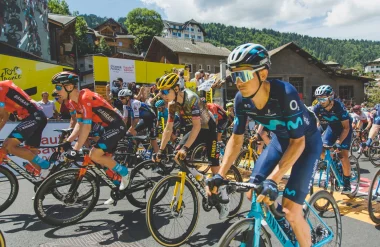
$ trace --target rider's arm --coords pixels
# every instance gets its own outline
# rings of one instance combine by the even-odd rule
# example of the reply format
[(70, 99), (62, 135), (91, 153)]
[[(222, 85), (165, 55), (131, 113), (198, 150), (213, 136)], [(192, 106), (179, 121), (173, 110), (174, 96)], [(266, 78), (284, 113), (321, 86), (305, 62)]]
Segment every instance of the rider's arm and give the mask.
[(174, 122), (176, 109), (175, 108), (175, 102), (170, 102), (168, 106), (168, 120), (162, 135), (162, 138), (160, 148), (162, 150), (164, 150), (167, 144), (170, 139), (171, 135), (172, 135)]
[(188, 148), (190, 148), (192, 144), (193, 144), (197, 137), (201, 129), (201, 121), (200, 117), (193, 117), (192, 120), (192, 128), (189, 137), (184, 145), (185, 146)]
[(365, 129), (366, 131), (370, 130), (371, 127), (373, 122), (371, 117), (370, 113), (367, 113), (367, 121), (368, 123)]
[(87, 139), (91, 130), (91, 122), (87, 121), (89, 119), (84, 119), (83, 122), (82, 127), (81, 125), (79, 136), (77, 141), (74, 146), (74, 150), (79, 150), (83, 146)]
[[(72, 142), (78, 137), (81, 130), (82, 120), (83, 122), (82, 117), (82, 115), (80, 113), (76, 112), (76, 125), (75, 123), (74, 128), (71, 134), (67, 139), (68, 142)], [(71, 126), (71, 123), (70, 124)]]
[(75, 110), (73, 114), (70, 112), (70, 116), (71, 115), (69, 128), (74, 128), (77, 122), (77, 120), (75, 112)]
[(4, 107), (0, 107), (0, 130), (2, 130), (2, 129), (5, 125), (9, 118), (9, 114), (5, 109)]
[(341, 121), (343, 129), (337, 141), (335, 142), (339, 144), (347, 137), (347, 136), (350, 130), (349, 121), (350, 120), (343, 120), (345, 121)]
[(226, 146), (224, 155), (221, 167), (220, 168), (219, 173), (223, 178), (226, 175), (233, 163), (239, 155), (241, 147), (242, 147), (244, 139), (244, 135), (242, 134), (232, 134)]

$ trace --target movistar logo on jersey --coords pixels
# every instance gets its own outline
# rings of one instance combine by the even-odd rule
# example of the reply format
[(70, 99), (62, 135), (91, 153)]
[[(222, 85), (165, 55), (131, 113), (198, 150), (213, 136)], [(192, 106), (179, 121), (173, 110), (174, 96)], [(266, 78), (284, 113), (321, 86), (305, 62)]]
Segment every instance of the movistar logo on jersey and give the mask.
[(337, 120), (340, 120), (335, 116), (330, 117), (326, 116), (323, 116), (323, 118), (330, 122)]
[(287, 188), (286, 187), (285, 192), (286, 194), (290, 196), (295, 196), (296, 195), (296, 191), (295, 190), (291, 190), (291, 191)]
[(265, 124), (260, 122), (260, 124), (261, 124), (270, 130), (276, 130), (278, 125), (282, 126), (286, 127), (284, 126), (286, 125), (284, 121), (276, 120), (271, 120), (270, 119), (269, 124)]
[(301, 117), (297, 117), (295, 124), (293, 121), (288, 121), (287, 124), (287, 129), (289, 130), (293, 129), (297, 129), (299, 126), (303, 124), (302, 118)]

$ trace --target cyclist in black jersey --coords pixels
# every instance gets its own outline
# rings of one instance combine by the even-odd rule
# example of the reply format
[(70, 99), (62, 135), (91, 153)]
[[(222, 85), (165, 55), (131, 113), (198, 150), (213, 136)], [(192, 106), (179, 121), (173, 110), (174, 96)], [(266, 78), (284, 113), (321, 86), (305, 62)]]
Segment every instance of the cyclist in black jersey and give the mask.
[[(168, 121), (162, 136), (162, 139), (160, 149), (157, 154), (156, 161), (160, 160), (162, 153), (170, 139), (173, 129), (173, 124), (175, 117), (175, 113), (178, 112), (181, 119), (186, 125), (191, 125), (192, 129), (182, 138), (179, 144), (180, 149), (176, 156), (176, 160), (181, 159), (185, 159), (188, 151), (197, 145), (206, 142), (209, 164), (214, 175), (219, 171), (219, 152), (217, 146), (217, 133), (215, 120), (212, 114), (205, 105), (200, 103), (200, 100), (197, 94), (188, 89), (180, 90), (180, 86), (178, 83), (179, 78), (177, 74), (171, 73), (160, 78), (160, 79), (157, 83), (157, 87), (160, 91), (161, 97), (164, 101), (168, 103)], [(229, 212), (228, 198), (225, 186), (220, 188), (223, 200), (221, 204), (222, 208), (220, 215), (220, 219), (227, 217)]]

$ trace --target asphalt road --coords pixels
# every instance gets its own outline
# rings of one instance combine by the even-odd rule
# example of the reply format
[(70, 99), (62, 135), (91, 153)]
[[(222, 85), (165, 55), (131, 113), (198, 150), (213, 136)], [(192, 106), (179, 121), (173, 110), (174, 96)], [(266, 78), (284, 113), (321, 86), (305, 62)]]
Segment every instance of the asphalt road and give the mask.
[[(0, 215), (0, 230), (4, 233), (8, 247), (31, 246), (55, 247), (78, 246), (159, 246), (150, 236), (145, 223), (145, 210), (138, 209), (130, 205), (127, 200), (120, 201), (116, 207), (101, 205), (109, 197), (109, 189), (102, 186), (100, 200), (94, 211), (81, 222), (75, 225), (61, 228), (53, 227), (40, 222), (34, 213), (32, 204), (33, 188), (26, 180), (20, 180), (20, 192), (14, 204)], [(351, 246), (355, 247), (376, 246), (380, 243), (380, 226), (376, 226), (370, 221), (366, 208), (366, 197), (362, 196), (356, 199), (350, 200), (344, 197), (338, 199), (341, 211), (343, 224), (343, 239), (342, 246), (346, 247)], [(241, 215), (224, 222), (219, 221), (216, 210), (206, 213), (201, 209), (199, 221), (196, 229), (187, 246), (215, 246), (225, 230), (240, 217), (243, 217), (249, 208), (249, 202), (245, 199)], [(376, 170), (368, 160), (360, 159), (362, 177), (372, 179)], [(279, 246), (278, 242), (273, 241), (273, 246)]]

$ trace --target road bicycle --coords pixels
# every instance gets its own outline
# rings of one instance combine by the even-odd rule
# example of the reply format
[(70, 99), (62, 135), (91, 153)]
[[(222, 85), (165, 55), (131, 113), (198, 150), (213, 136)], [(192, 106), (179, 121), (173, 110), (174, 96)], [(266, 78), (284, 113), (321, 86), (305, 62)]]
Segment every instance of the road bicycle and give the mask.
[(379, 224), (380, 224), (380, 168), (375, 175), (371, 183), (368, 194), (368, 212), (371, 219), (374, 223)]
[(4, 236), (2, 232), (0, 230), (0, 247), (6, 247), (6, 244)]
[[(300, 246), (293, 233), (288, 229), (285, 231), (278, 222), (284, 220), (284, 213), (278, 212), (273, 204), (269, 207), (262, 203), (257, 202), (257, 195), (261, 193), (262, 186), (246, 183), (229, 182), (226, 184), (236, 186), (238, 191), (246, 191), (253, 189), (252, 201), (251, 208), (246, 218), (239, 221), (230, 226), (220, 239), (217, 246), (221, 247), (234, 246), (249, 246), (260, 247), (264, 246), (268, 247), (272, 246), (271, 240), (271, 236), (263, 225), (264, 220), (268, 227), (274, 234), (282, 246), (291, 247)], [(326, 191), (321, 190), (311, 196), (309, 200), (304, 202), (304, 216), (310, 228), (312, 242), (312, 246), (317, 247), (329, 244), (333, 246), (340, 246), (342, 239), (342, 225), (341, 218), (338, 206), (332, 195)], [(328, 203), (329, 207), (321, 210), (316, 206), (321, 200), (323, 205)]]
[[(339, 158), (339, 154), (335, 152), (331, 152), (332, 146), (323, 146), (326, 148), (325, 153), (325, 157), (324, 161), (319, 162), (316, 172), (313, 179), (314, 183), (320, 188), (327, 190), (330, 186), (330, 192), (339, 191), (343, 188), (343, 169), (342, 164)], [(350, 155), (349, 159), (351, 167), (351, 193), (347, 195), (350, 198), (354, 198), (359, 190), (360, 182), (360, 168), (358, 160), (354, 157)], [(314, 191), (312, 186), (310, 191), (311, 195)]]
[[(205, 189), (205, 183), (203, 177), (197, 179), (191, 172), (188, 167), (194, 167), (186, 160), (179, 160), (180, 173), (171, 175), (165, 177), (158, 182), (153, 189), (147, 203), (146, 210), (146, 220), (149, 231), (155, 240), (162, 245), (167, 246), (178, 246), (184, 243), (192, 234), (196, 227), (199, 216), (199, 207), (198, 192), (201, 196), (203, 209), (207, 212), (211, 211), (214, 206), (219, 212), (221, 208), (217, 198), (208, 199)], [(229, 216), (232, 217), (236, 215), (241, 207), (243, 199), (243, 194), (236, 191), (230, 186), (227, 186), (227, 190), (230, 200), (230, 211)], [(226, 177), (233, 180), (242, 182), (242, 178), (237, 168), (232, 165)]]
[(380, 167), (380, 133), (378, 133), (374, 139), (372, 143), (368, 148), (368, 154), (370, 162), (376, 167)]
[[(3, 149), (0, 149), (0, 192), (0, 212), (2, 212), (8, 208), (14, 202), (17, 197), (19, 189), (19, 185), (18, 180), (14, 172), (16, 172), (21, 176), (34, 185), (35, 192), (41, 183), (42, 183), (43, 179), (41, 176), (35, 176), (27, 171), (20, 165), (14, 162), (10, 157), (12, 157), (11, 155), (7, 155)], [(55, 149), (55, 152), (51, 155), (49, 159), (50, 167), (48, 168), (48, 172), (45, 176), (47, 177), (56, 172), (60, 170), (69, 167), (61, 160), (61, 144), (66, 137), (71, 133), (71, 129), (64, 129), (60, 130), (53, 130), (61, 133), (58, 142), (59, 144), (52, 146), (42, 146), (39, 148), (50, 148)], [(54, 191), (54, 195), (59, 195), (59, 191)]]
[(253, 136), (248, 139), (248, 144), (246, 145), (247, 147), (242, 149), (239, 154), (233, 165), (239, 167), (240, 167), (246, 170), (251, 170), (256, 162), (259, 156), (260, 155), (256, 152), (257, 148), (257, 143), (258, 145), (256, 138)]
[(365, 157), (368, 157), (368, 151), (363, 151), (359, 153), (360, 148), (362, 143), (367, 141), (368, 137), (368, 131), (362, 130), (354, 130), (353, 133), (353, 137), (350, 148), (350, 152), (351, 156), (353, 156), (358, 159), (360, 158), (363, 153)]
[[(93, 209), (98, 201), (100, 192), (100, 183), (102, 182), (111, 189), (111, 197), (114, 201), (114, 206), (120, 200), (126, 197), (133, 206), (142, 207), (138, 200), (134, 198), (135, 192), (141, 191), (146, 189), (147, 185), (144, 183), (131, 187), (131, 184), (136, 185), (133, 181), (136, 173), (132, 170), (130, 174), (130, 182), (128, 188), (122, 191), (119, 190), (119, 186), (121, 177), (110, 169), (104, 169), (98, 164), (92, 161), (89, 156), (90, 149), (82, 148), (83, 156), (76, 161), (71, 161), (67, 160), (66, 163), (77, 166), (79, 168), (72, 168), (57, 172), (43, 181), (36, 193), (34, 203), (34, 209), (38, 217), (45, 223), (55, 226), (65, 226), (73, 224), (85, 218)], [(145, 140), (147, 136), (128, 136), (127, 139), (134, 140)], [(53, 192), (57, 190), (60, 191), (60, 197), (57, 197)]]

